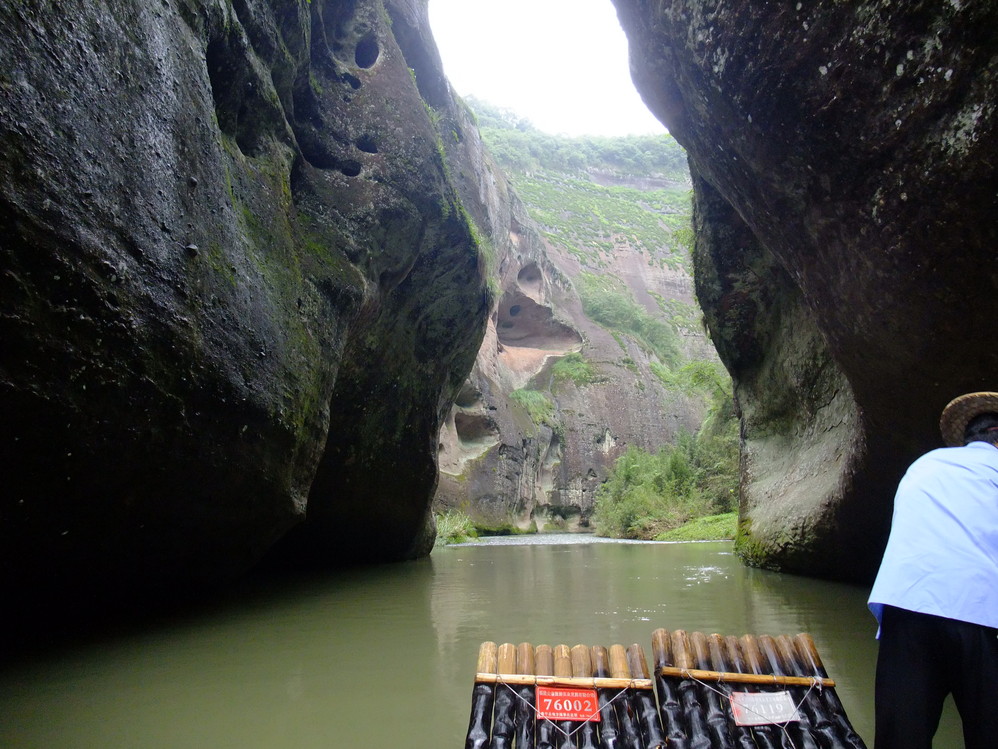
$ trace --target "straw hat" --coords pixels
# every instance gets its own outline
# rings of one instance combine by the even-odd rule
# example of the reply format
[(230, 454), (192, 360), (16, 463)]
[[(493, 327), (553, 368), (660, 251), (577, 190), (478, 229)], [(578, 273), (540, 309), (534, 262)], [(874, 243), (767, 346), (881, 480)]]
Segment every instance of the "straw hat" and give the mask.
[(983, 413), (998, 413), (998, 392), (975, 392), (962, 395), (954, 399), (944, 408), (940, 420), (940, 429), (944, 441), (947, 446), (962, 446), (964, 442), (964, 434), (967, 424), (975, 417)]

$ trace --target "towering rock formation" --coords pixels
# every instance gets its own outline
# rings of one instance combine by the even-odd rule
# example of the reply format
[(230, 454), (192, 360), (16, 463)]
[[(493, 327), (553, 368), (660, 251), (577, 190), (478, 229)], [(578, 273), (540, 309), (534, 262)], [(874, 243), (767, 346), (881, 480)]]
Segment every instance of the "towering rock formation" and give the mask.
[[(496, 197), (485, 202), (494, 208), (487, 220), (499, 256), (498, 281), (501, 293), (473, 370), (441, 434), (440, 477), (436, 503), (439, 508), (461, 508), (481, 527), (493, 530), (585, 529), (594, 510), (595, 493), (622, 453), (632, 445), (653, 452), (674, 439), (681, 428), (694, 433), (705, 415), (702, 399), (665, 388), (651, 370), (654, 356), (631, 337), (607, 330), (586, 315), (577, 288), (582, 273), (596, 274), (605, 279), (620, 279), (622, 296), (633, 296), (649, 315), (665, 318), (657, 298), (693, 305), (692, 280), (673, 255), (678, 251), (668, 229), (658, 232), (657, 247), (634, 247), (629, 235), (636, 227), (614, 226), (598, 237), (587, 237), (586, 242), (598, 239), (607, 249), (585, 252), (543, 239), (539, 227), (550, 233), (556, 228), (537, 226), (501, 172), (486, 161), (483, 182)], [(701, 331), (693, 331), (679, 344), (683, 354), (700, 358), (715, 356)], [(557, 364), (571, 354), (586, 374), (576, 379), (560, 375)], [(647, 189), (686, 188), (686, 184), (644, 180)], [(627, 181), (623, 174), (591, 175), (593, 181)]]
[(734, 378), (743, 421), (742, 528), (738, 546), (749, 559), (761, 565), (842, 578), (867, 579), (875, 569), (889, 522), (893, 488), (909, 460), (940, 443), (936, 421), (947, 400), (964, 391), (995, 388), (998, 353), (991, 321), (998, 306), (995, 154), (998, 150), (998, 7), (987, 3), (745, 3), (614, 0), (631, 45), (632, 73), (644, 99), (688, 152), (696, 190), (698, 294), (719, 351)]
[(490, 302), (479, 239), (455, 190), (455, 175), (474, 172), (475, 164), (448, 162), (441, 138), (445, 121), (458, 116), (429, 34), (423, 0), (237, 0), (114, 1), (0, 4), (0, 226), (0, 466), (0, 590), (128, 591), (215, 581), (246, 570), (294, 528), (284, 554), (324, 563), (346, 559), (400, 559), (427, 552), (433, 540), (426, 516), (436, 481), (436, 434), (479, 350)]

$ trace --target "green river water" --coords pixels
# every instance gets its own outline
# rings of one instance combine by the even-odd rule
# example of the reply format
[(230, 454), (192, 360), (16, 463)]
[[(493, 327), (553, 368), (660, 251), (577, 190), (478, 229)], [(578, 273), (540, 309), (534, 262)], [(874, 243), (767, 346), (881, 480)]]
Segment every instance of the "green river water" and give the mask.
[[(0, 672), (0, 747), (243, 747), (338, 747), (364, 749), (457, 749), (464, 746), (478, 646), (482, 641), (601, 645), (641, 643), (651, 661), (650, 636), (656, 627), (739, 635), (812, 633), (853, 725), (872, 747), (872, 687), (876, 652), (875, 623), (864, 607), (867, 589), (745, 568), (726, 543), (670, 544), (596, 543), (594, 539), (561, 536), (436, 549), (430, 558), (406, 564), (365, 568), (297, 581), (258, 580), (226, 599), (176, 617), (150, 622), (9, 663)], [(952, 708), (949, 704), (935, 747), (953, 749), (962, 745)]]

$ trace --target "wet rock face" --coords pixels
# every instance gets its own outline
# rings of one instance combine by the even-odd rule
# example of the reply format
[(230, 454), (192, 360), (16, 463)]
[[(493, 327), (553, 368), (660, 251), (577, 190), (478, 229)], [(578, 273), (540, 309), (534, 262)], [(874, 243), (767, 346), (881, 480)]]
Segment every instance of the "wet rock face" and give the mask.
[(633, 74), (643, 97), (688, 152), (697, 183), (699, 295), (720, 352), (733, 374), (744, 418), (743, 552), (759, 564), (850, 579), (867, 579), (875, 569), (889, 521), (893, 488), (909, 461), (939, 443), (937, 418), (946, 401), (964, 391), (993, 388), (998, 354), (990, 321), (998, 305), (994, 256), (998, 199), (994, 188), (998, 83), (997, 7), (982, 3), (729, 4), (694, 1), (654, 4), (638, 0), (614, 0), (630, 41)]
[(7, 3), (0, 10), (6, 40), (0, 49), (0, 407), (4, 424), (0, 444), (0, 583), (8, 589), (50, 585), (118, 590), (213, 581), (238, 573), (260, 560), (291, 528), (300, 528), (294, 547), (313, 561), (407, 557), (428, 551), (427, 510), (436, 482), (436, 432), (478, 350), (489, 305), (475, 239), (454, 192), (428, 105), (446, 114), (453, 106), (419, 2), (254, 0), (151, 3), (118, 0), (106, 3)]

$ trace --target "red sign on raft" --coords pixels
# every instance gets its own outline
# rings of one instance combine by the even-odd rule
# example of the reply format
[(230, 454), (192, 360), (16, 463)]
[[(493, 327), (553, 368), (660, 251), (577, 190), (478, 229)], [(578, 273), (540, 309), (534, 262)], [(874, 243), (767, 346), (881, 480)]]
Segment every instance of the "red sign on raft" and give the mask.
[(536, 686), (537, 718), (564, 721), (583, 721), (600, 722), (600, 717), (596, 689), (574, 689)]

